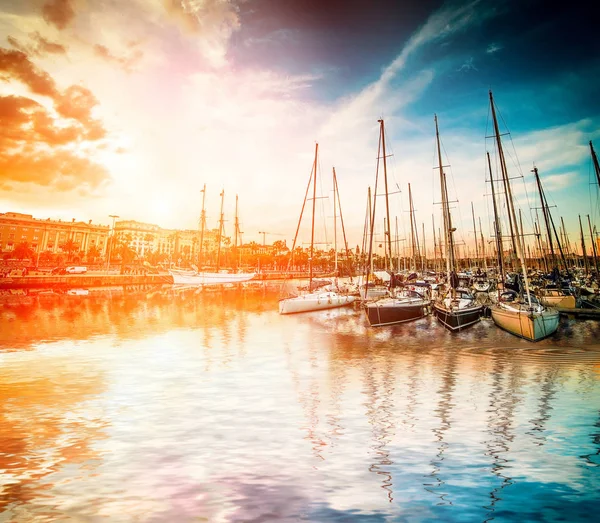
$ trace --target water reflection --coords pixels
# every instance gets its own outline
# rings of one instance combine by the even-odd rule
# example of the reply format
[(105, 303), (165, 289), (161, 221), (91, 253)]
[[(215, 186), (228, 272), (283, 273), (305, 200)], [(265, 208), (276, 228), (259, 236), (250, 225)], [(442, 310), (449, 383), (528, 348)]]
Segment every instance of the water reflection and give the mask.
[(92, 289), (86, 294), (33, 293), (0, 297), (0, 520), (33, 520), (190, 521), (204, 518), (209, 521), (471, 521), (543, 519), (557, 513), (569, 521), (587, 521), (590, 507), (599, 502), (600, 408), (600, 355), (598, 322), (564, 320), (566, 336), (532, 344), (505, 334), (485, 319), (466, 333), (450, 334), (429, 317), (407, 325), (371, 330), (360, 311), (349, 308), (284, 317), (277, 314), (278, 287), (263, 286), (243, 291), (206, 292), (195, 289), (160, 288)]

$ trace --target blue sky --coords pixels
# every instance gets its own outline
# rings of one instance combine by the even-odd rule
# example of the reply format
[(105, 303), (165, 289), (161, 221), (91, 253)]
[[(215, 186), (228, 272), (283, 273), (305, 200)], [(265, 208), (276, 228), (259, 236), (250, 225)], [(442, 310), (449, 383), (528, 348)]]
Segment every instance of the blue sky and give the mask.
[[(472, 244), (470, 202), (489, 237), (491, 206), (486, 185), (485, 151), (491, 149), (488, 89), (492, 89), (501, 117), (502, 131), (510, 130), (513, 143), (505, 136), (511, 175), (526, 177), (513, 183), (525, 216), (526, 229), (531, 227), (535, 193), (530, 168), (538, 166), (555, 217), (563, 216), (573, 242), (580, 213), (598, 223), (597, 187), (591, 187), (589, 139), (600, 143), (600, 110), (597, 92), (600, 62), (592, 12), (582, 4), (553, 7), (536, 0), (488, 2), (435, 2), (276, 0), (133, 0), (126, 4), (113, 0), (36, 0), (27, 4), (14, 0), (4, 2), (0, 14), (0, 39), (4, 62), (0, 61), (0, 97), (9, 108), (17, 96), (47, 109), (46, 119), (60, 129), (73, 122), (82, 133), (74, 142), (26, 141), (26, 119), (18, 122), (20, 143), (6, 131), (7, 143), (0, 167), (1, 209), (31, 212), (36, 216), (87, 219), (108, 223), (108, 214), (179, 228), (197, 227), (202, 184), (207, 183), (208, 220), (216, 226), (221, 188), (226, 191), (226, 210), (233, 224), (234, 194), (239, 194), (244, 241), (261, 241), (264, 230), (293, 237), (314, 153), (314, 142), (319, 142), (323, 192), (331, 191), (331, 167), (336, 166), (345, 221), (353, 244), (361, 244), (367, 188), (374, 183), (379, 118), (385, 119), (390, 160), (389, 177), (403, 192), (393, 197), (392, 215), (399, 217), (403, 235), (408, 225), (408, 182), (412, 186), (418, 223), (424, 223), (429, 242), (432, 212), (439, 218), (433, 115), (437, 112), (451, 183), (450, 194), (460, 202), (452, 209), (462, 240)], [(36, 92), (34, 80), (46, 75), (54, 82), (52, 92)], [(66, 93), (79, 93), (77, 111), (65, 109)], [(92, 124), (103, 132), (83, 133), (81, 127)], [(324, 208), (321, 214), (331, 222), (332, 211)], [(49, 166), (39, 165), (40, 150)]]

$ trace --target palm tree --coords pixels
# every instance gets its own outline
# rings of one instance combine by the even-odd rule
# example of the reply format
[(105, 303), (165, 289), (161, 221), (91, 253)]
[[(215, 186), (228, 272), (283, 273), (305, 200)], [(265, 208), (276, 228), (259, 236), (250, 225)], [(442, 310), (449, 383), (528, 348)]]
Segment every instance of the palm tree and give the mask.
[(67, 261), (70, 261), (74, 252), (78, 252), (79, 250), (79, 245), (71, 239), (67, 239), (60, 247), (63, 251), (67, 253)]
[(22, 242), (17, 244), (13, 251), (12, 256), (19, 260), (28, 259), (32, 259), (34, 255), (34, 252), (27, 242)]
[(88, 248), (87, 255), (86, 254), (88, 261), (90, 261), (95, 262), (97, 258), (99, 258), (101, 254), (101, 253), (97, 246), (93, 245)]

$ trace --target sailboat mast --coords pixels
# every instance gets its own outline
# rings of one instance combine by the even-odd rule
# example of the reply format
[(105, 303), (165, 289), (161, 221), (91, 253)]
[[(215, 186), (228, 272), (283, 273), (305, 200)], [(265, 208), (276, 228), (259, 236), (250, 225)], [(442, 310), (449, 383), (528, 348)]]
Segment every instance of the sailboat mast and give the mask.
[(482, 230), (481, 219), (482, 218), (478, 217), (480, 233), (481, 244), (483, 261), (484, 267), (487, 272), (487, 260), (486, 255), (484, 238)]
[(206, 184), (204, 184), (203, 189), (199, 192), (203, 193), (202, 203), (202, 207), (200, 219), (200, 241), (198, 261), (198, 267), (201, 268), (201, 265), (203, 256), (204, 234), (206, 222), (205, 203), (206, 188)]
[(238, 265), (237, 255), (238, 247), (238, 233), (239, 229), (238, 206), (238, 196), (236, 193), (235, 213), (234, 236), (234, 255), (235, 265)]
[(221, 245), (223, 226), (223, 219), (224, 213), (223, 215), (224, 193), (224, 188), (220, 194), (221, 198), (221, 206), (220, 213), (219, 228), (217, 244), (218, 244), (217, 249), (216, 272), (220, 271), (219, 270), (220, 264), (220, 257)]
[(549, 210), (546, 202), (544, 193), (542, 187), (537, 167), (534, 167), (532, 171), (534, 173), (539, 194), (545, 223), (551, 256), (552, 263), (556, 265), (556, 258), (552, 238), (552, 234), (550, 229), (549, 216)]
[[(495, 107), (491, 90), (490, 89), (489, 95), (493, 120), (495, 136), (498, 149), (503, 182), (507, 207), (510, 208), (509, 198), (508, 179), (506, 164), (499, 131), (496, 115)], [(513, 248), (513, 252), (517, 252), (516, 248), (514, 227), (516, 227), (516, 223), (513, 224), (513, 218), (510, 212), (508, 216), (509, 220), (509, 225), (511, 236), (511, 240)]]
[(454, 257), (454, 246), (452, 236), (452, 228), (451, 219), (448, 206), (447, 191), (445, 176), (443, 169), (442, 162), (441, 149), (439, 137), (439, 132), (437, 115), (434, 115), (434, 118), (436, 130), (436, 137), (438, 157), (438, 161), (440, 173), (440, 179), (442, 206), (443, 218), (445, 232), (444, 236), (446, 255), (446, 267), (448, 284), (451, 284), (451, 273), (454, 269), (455, 260)]
[(385, 136), (384, 121), (380, 120), (381, 124), (382, 142), (383, 163), (384, 173), (384, 187), (385, 191), (386, 213), (386, 218), (387, 228), (384, 229), (384, 240), (387, 240), (388, 250), (390, 254), (389, 261), (389, 268), (393, 273), (393, 267), (391, 253), (391, 243), (390, 224), (389, 201), (388, 190), (387, 167), (386, 155), (385, 140)]
[(600, 165), (595, 151), (593, 147), (592, 141), (590, 139), (589, 144), (592, 158), (595, 171), (598, 183), (599, 189), (600, 191)]
[(437, 243), (436, 245), (437, 239), (436, 241), (435, 225), (434, 214), (432, 214), (432, 227), (433, 235), (434, 253), (433, 268), (437, 273)]
[(592, 228), (589, 213), (587, 216), (591, 239), (593, 252), (594, 261), (594, 265), (596, 270), (597, 273), (598, 271), (598, 267), (597, 254), (596, 243), (594, 240), (594, 236)]
[(414, 214), (413, 203), (412, 198), (411, 185), (412, 184), (408, 183), (409, 195), (409, 206), (411, 225), (411, 238), (412, 256), (413, 270), (417, 271), (416, 260), (416, 240), (415, 233)]
[(494, 217), (494, 230), (496, 241), (497, 256), (500, 275), (500, 280), (504, 288), (505, 277), (504, 262), (503, 258), (502, 235), (501, 226), (498, 213), (495, 192), (490, 156), (488, 151), (487, 155), (488, 165), (490, 175), (490, 179), (492, 194)]
[[(513, 243), (517, 248), (517, 255), (520, 261), (529, 306), (531, 307), (531, 298), (529, 286), (529, 280), (524, 256), (522, 249), (521, 235), (517, 221), (510, 181), (505, 168), (503, 171), (503, 178), (507, 192), (506, 197), (507, 195), (509, 206), (509, 211), (512, 216), (515, 237), (512, 238)], [(497, 130), (498, 126), (496, 118), (495, 110), (492, 111), (494, 122), (494, 126), (496, 130), (496, 135), (499, 146), (499, 150), (501, 151), (501, 143), (500, 136)], [(490, 99), (492, 103), (492, 110), (493, 108), (493, 100), (491, 90), (490, 93)], [(503, 152), (500, 157), (503, 159)]]
[(425, 272), (426, 264), (426, 247), (425, 230), (425, 226), (423, 221), (422, 226), (422, 233), (423, 239), (422, 237), (423, 243), (422, 258), (422, 270), (423, 274)]
[(579, 215), (580, 232), (581, 236), (581, 243), (583, 254), (585, 268), (586, 274), (589, 274), (589, 266), (587, 256), (585, 243), (582, 225), (581, 220), (581, 216)]
[(473, 202), (471, 202), (472, 214), (473, 224), (474, 230), (475, 250), (476, 257), (477, 261), (478, 264), (479, 262), (479, 251), (477, 237), (477, 232), (475, 219), (474, 212)]
[(310, 255), (309, 262), (309, 293), (312, 289), (313, 269), (314, 241), (314, 225), (315, 221), (316, 199), (316, 187), (317, 167), (318, 142), (315, 147), (315, 155), (313, 167), (313, 199), (312, 212), (311, 235)]
[(336, 182), (335, 167), (333, 167), (333, 197), (334, 219), (334, 277), (338, 277), (338, 263), (337, 242), (337, 227), (336, 204)]
[[(335, 168), (333, 169), (334, 183), (334, 190), (337, 197), (337, 206), (339, 209), (339, 215), (341, 224), (344, 243), (347, 263), (350, 259), (350, 256), (347, 239), (346, 237), (342, 211), (341, 207), (341, 203), (339, 195), (339, 190), (337, 181), (337, 177), (335, 172)], [(352, 274), (350, 274), (350, 278), (352, 282)]]

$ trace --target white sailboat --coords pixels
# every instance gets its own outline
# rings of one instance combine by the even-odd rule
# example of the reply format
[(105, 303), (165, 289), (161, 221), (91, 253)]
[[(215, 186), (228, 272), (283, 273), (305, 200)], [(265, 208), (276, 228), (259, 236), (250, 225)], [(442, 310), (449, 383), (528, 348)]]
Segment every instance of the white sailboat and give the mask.
[[(239, 283), (251, 280), (255, 277), (256, 273), (230, 272), (226, 270), (219, 270), (219, 260), (221, 239), (221, 235), (223, 228), (223, 212), (224, 190), (221, 193), (221, 212), (219, 224), (220, 224), (218, 242), (219, 249), (217, 259), (217, 269), (213, 272), (199, 271), (197, 267), (193, 266), (189, 269), (172, 268), (168, 270), (173, 279), (174, 285), (185, 285), (206, 286), (224, 284)], [(202, 191), (203, 195), (201, 218), (199, 264), (202, 258), (203, 240), (206, 220), (205, 215), (205, 198), (206, 184)], [(236, 201), (236, 224), (237, 222), (237, 199)]]
[[(520, 261), (525, 293), (518, 294), (513, 291), (498, 292), (498, 301), (491, 308), (492, 319), (499, 327), (515, 335), (531, 341), (536, 341), (551, 335), (557, 330), (559, 322), (559, 313), (556, 309), (544, 307), (530, 291), (527, 269), (523, 250), (522, 237), (516, 217), (510, 182), (506, 167), (492, 94), (490, 90), (489, 95), (502, 176), (511, 220), (514, 231), (512, 241)], [(500, 273), (503, 281), (502, 244), (498, 228), (499, 222), (494, 194), (492, 190), (496, 225), (496, 238), (498, 249)], [(493, 188), (493, 176), (488, 153), (488, 160), (491, 182)]]
[(291, 251), (293, 254), (296, 243), (299, 230), (311, 183), (313, 187), (312, 208), (311, 237), (309, 264), (309, 277), (308, 292), (285, 298), (279, 300), (279, 314), (288, 314), (322, 310), (340, 307), (352, 304), (355, 300), (355, 296), (350, 295), (331, 290), (325, 290), (314, 292), (309, 292), (313, 287), (313, 267), (312, 263), (314, 252), (314, 242), (316, 194), (318, 147), (318, 142), (315, 147), (315, 156), (311, 175), (307, 189)]

